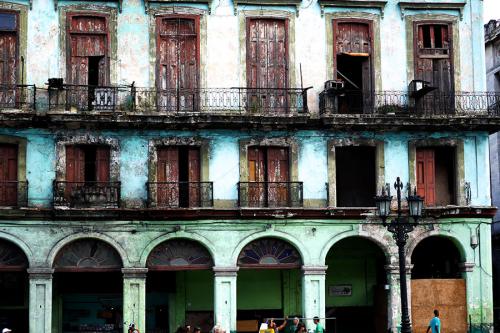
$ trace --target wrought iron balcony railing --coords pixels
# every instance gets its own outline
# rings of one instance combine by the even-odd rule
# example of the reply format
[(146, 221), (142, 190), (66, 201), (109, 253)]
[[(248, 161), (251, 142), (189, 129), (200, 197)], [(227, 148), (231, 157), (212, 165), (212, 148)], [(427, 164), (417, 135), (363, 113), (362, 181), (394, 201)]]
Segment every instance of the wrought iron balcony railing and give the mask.
[(114, 208), (119, 207), (120, 201), (120, 194), (121, 182), (101, 182), (97, 181), (79, 182), (54, 181), (53, 197), (54, 206), (61, 206), (79, 208), (99, 207), (106, 208)]
[(133, 111), (133, 105), (131, 97), (131, 86), (101, 86), (83, 85), (64, 84), (60, 88), (52, 87), (48, 87), (49, 101), (49, 111), (67, 111), (71, 112), (94, 111), (104, 112), (123, 111)]
[(331, 92), (323, 91), (320, 95), (320, 115), (353, 114), (389, 115), (404, 116), (468, 116), (474, 115), (495, 116), (500, 116), (500, 93), (463, 92), (444, 92), (434, 91), (420, 98), (413, 98), (408, 92), (394, 91), (371, 92), (353, 91)]
[(0, 84), (0, 109), (35, 110), (36, 106), (36, 89), (35, 85), (18, 85)]
[(134, 110), (139, 112), (156, 113), (204, 113), (257, 115), (261, 116), (270, 115), (285, 115), (302, 114), (308, 112), (307, 99), (307, 88), (303, 89), (299, 88), (278, 88), (274, 89), (260, 88), (235, 88), (221, 89), (217, 88), (195, 89), (163, 89), (133, 88)]
[(303, 182), (238, 182), (238, 199), (240, 207), (271, 207), (303, 207)]
[(28, 203), (28, 181), (0, 181), (0, 206), (5, 207), (26, 207)]
[(206, 208), (213, 207), (213, 182), (147, 182), (148, 196), (148, 206), (158, 208)]

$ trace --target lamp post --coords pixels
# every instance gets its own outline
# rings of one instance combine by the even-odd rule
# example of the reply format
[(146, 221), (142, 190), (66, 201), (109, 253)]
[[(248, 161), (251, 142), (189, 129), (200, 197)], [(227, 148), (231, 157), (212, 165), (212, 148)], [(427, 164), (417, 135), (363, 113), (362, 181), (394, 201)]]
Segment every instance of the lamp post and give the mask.
[[(392, 233), (398, 247), (399, 263), (401, 306), (402, 310), (401, 325), (401, 333), (411, 333), (412, 331), (408, 308), (407, 287), (405, 248), (409, 233), (413, 231), (418, 222), (418, 219), (422, 216), (423, 198), (417, 195), (416, 190), (412, 196), (411, 191), (411, 185), (408, 190), (409, 194), (407, 198), (408, 206), (408, 216), (403, 216), (401, 206), (401, 190), (404, 188), (398, 176), (394, 186), (397, 193), (397, 216), (388, 223), (387, 220), (391, 211), (391, 205), (392, 197), (390, 194), (390, 187), (387, 183), (387, 194), (385, 188), (382, 189), (381, 195), (375, 197), (376, 209), (376, 213), (381, 219), (385, 227)], [(410, 217), (414, 221), (410, 222)]]

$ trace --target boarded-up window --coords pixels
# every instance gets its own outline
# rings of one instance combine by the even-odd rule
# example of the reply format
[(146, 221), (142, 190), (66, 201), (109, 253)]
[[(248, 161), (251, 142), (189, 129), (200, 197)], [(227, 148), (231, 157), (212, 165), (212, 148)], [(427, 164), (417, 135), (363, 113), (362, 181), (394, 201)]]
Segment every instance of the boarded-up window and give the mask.
[(13, 12), (0, 12), (0, 107), (14, 107), (16, 102), (16, 89), (11, 85), (16, 85), (18, 82), (17, 78), (18, 76), (18, 15)]
[(284, 206), (288, 203), (289, 161), (288, 148), (282, 147), (248, 147), (248, 182), (259, 182), (256, 184), (249, 184), (248, 193), (248, 201), (254, 203), (258, 206), (265, 206), (267, 204), (271, 206)]
[(454, 88), (453, 77), (452, 54), (453, 56), (452, 45), (451, 28), (450, 24), (442, 24), (416, 23), (414, 31), (415, 55), (415, 79), (424, 80), (430, 82), (431, 86), (437, 87), (440, 91), (447, 92), (451, 92)]
[(108, 146), (81, 145), (83, 146), (76, 145), (74, 146), (66, 146), (66, 182), (108, 182), (110, 179), (110, 150)]
[(192, 110), (197, 107), (197, 92), (199, 77), (199, 17), (158, 17), (156, 22), (158, 34), (157, 45), (157, 77), (156, 84), (160, 92), (158, 104), (161, 109), (165, 111)]
[(450, 147), (437, 147), (433, 148), (418, 148), (416, 151), (416, 165), (417, 187), (417, 193), (424, 198), (426, 206), (443, 206), (455, 203), (455, 149)]
[(18, 162), (17, 158), (18, 154), (18, 148), (16, 145), (2, 144), (0, 146), (0, 205), (5, 206), (13, 206), (17, 204), (17, 179), (18, 175), (17, 174)]
[(159, 206), (164, 205), (175, 207), (196, 207), (200, 206), (200, 151), (199, 147), (181, 146), (168, 146), (158, 148), (157, 154), (158, 158), (157, 171), (157, 202)]
[(247, 56), (246, 60), (247, 68), (247, 88), (257, 88), (249, 91), (248, 102), (248, 107), (254, 110), (268, 110), (276, 112), (286, 112), (287, 94), (283, 89), (288, 87), (288, 39), (287, 35), (288, 25), (288, 21), (283, 19), (259, 19), (249, 18), (247, 21)]

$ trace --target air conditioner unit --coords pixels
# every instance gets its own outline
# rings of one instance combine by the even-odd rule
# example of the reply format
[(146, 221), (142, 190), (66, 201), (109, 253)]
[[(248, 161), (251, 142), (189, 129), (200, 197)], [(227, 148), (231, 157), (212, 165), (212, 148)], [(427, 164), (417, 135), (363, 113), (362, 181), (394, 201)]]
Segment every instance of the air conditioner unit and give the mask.
[(326, 91), (335, 90), (339, 90), (344, 88), (344, 82), (340, 80), (329, 80), (325, 82), (324, 86), (324, 90)]

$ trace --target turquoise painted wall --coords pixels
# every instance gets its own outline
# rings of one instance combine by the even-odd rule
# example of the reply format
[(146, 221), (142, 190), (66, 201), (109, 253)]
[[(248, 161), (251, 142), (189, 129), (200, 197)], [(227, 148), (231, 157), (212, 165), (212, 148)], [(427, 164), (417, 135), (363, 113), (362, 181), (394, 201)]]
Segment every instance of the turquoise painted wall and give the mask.
[[(237, 200), (236, 184), (239, 180), (239, 140), (262, 136), (273, 137), (293, 136), (299, 145), (298, 159), (298, 169), (299, 181), (304, 181), (304, 198), (326, 200), (325, 184), (328, 180), (327, 173), (327, 140), (335, 138), (365, 138), (385, 141), (385, 180), (390, 183), (399, 175), (405, 184), (409, 178), (408, 163), (408, 140), (430, 138), (460, 138), (464, 140), (465, 163), (464, 167), (465, 181), (470, 182), (472, 191), (472, 205), (491, 205), (490, 195), (488, 155), (488, 135), (484, 132), (452, 133), (414, 133), (400, 132), (374, 133), (370, 132), (348, 133), (329, 133), (313, 131), (275, 132), (268, 134), (256, 131), (246, 132), (227, 131), (221, 130), (189, 132), (163, 131), (134, 131), (124, 130), (119, 132), (115, 131), (104, 131), (91, 134), (106, 137), (115, 138), (119, 141), (120, 151), (119, 160), (122, 185), (122, 200), (141, 201), (146, 200), (146, 189), (145, 184), (148, 178), (148, 140), (164, 137), (195, 136), (207, 139), (209, 143), (209, 179), (214, 182), (214, 200)], [(0, 135), (11, 135), (27, 138), (27, 175), (29, 183), (29, 198), (32, 205), (49, 206), (52, 199), (52, 182), (55, 177), (56, 159), (54, 146), (60, 136), (67, 135), (89, 134), (82, 131), (66, 132), (29, 129), (23, 130), (0, 129)]]

